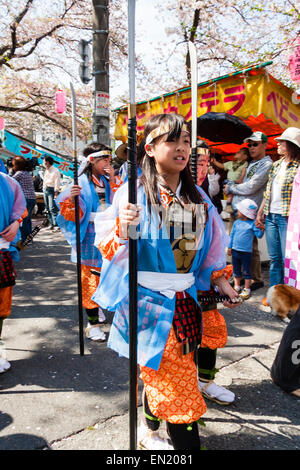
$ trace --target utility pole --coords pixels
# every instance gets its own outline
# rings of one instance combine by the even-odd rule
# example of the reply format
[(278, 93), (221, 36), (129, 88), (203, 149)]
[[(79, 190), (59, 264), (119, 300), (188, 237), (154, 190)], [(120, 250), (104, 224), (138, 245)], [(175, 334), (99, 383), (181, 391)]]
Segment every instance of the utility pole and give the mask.
[(109, 13), (108, 6), (109, 0), (93, 0), (93, 74), (95, 81), (94, 99), (93, 122), (92, 132), (93, 136), (93, 141), (110, 146), (109, 105)]

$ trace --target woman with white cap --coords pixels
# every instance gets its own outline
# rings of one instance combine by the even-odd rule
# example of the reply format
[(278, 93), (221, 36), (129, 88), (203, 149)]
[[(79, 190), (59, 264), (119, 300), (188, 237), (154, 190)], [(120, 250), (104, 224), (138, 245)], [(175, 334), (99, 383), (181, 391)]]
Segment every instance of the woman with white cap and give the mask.
[[(293, 182), (300, 164), (300, 129), (294, 127), (290, 127), (285, 130), (282, 135), (275, 139), (278, 144), (278, 153), (281, 157), (278, 161), (274, 162), (271, 168), (263, 200), (259, 209), (256, 220), (256, 224), (260, 229), (265, 225), (266, 240), (270, 259), (270, 286), (284, 283), (284, 264), (287, 228)], [(263, 298), (263, 304), (268, 306), (266, 298)]]

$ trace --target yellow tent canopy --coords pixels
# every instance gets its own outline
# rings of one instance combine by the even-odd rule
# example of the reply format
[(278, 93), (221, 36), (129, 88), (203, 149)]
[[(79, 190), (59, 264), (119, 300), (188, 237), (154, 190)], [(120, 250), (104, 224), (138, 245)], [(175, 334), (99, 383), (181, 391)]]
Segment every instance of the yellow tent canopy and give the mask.
[[(268, 151), (277, 148), (274, 137), (281, 134), (286, 127), (300, 127), (300, 106), (295, 93), (268, 73), (265, 68), (270, 62), (246, 69), (198, 84), (198, 106), (197, 113), (198, 117), (208, 112), (220, 112), (238, 116), (254, 131), (259, 130), (265, 133), (269, 137)], [(142, 137), (145, 124), (152, 115), (163, 113), (178, 113), (183, 115), (187, 121), (191, 121), (191, 89), (187, 87), (158, 97), (137, 103), (137, 126), (138, 142)], [(114, 110), (116, 114), (115, 140), (127, 141), (127, 105)], [(235, 144), (228, 144), (206, 141), (219, 153), (227, 155), (234, 153), (241, 147)]]

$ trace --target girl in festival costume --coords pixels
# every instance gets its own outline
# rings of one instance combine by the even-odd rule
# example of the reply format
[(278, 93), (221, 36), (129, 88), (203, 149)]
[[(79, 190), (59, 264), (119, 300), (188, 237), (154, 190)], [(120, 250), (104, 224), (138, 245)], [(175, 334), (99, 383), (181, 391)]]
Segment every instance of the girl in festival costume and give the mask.
[[(16, 244), (20, 237), (19, 226), (23, 219), (27, 216), (26, 201), (20, 185), (12, 178), (1, 172), (0, 175), (0, 272), (0, 339), (4, 319), (8, 317), (11, 313), (11, 309), (13, 292), (13, 285), (4, 286), (7, 284), (12, 284), (12, 282), (7, 283), (7, 278), (14, 274), (14, 270), (13, 263), (19, 260), (19, 255)], [(11, 368), (10, 363), (6, 360), (4, 350), (0, 348), (0, 374)]]
[[(97, 216), (95, 221), (96, 235), (95, 243), (102, 253), (103, 261), (100, 283), (93, 299), (103, 307), (115, 312), (108, 345), (121, 355), (129, 357), (128, 292), (128, 237), (137, 237), (138, 251), (138, 330), (137, 355), (144, 387), (143, 400), (145, 417), (138, 431), (139, 447), (150, 449), (201, 449), (197, 423), (206, 410), (206, 405), (198, 388), (197, 370), (194, 360), (194, 352), (201, 343), (202, 329), (201, 310), (197, 301), (197, 290), (209, 290), (212, 273), (225, 268), (225, 247), (228, 238), (216, 210), (203, 191), (195, 186), (189, 170), (190, 136), (183, 117), (173, 114), (163, 114), (151, 117), (145, 128), (145, 154), (141, 162), (143, 173), (138, 182), (137, 205), (129, 204), (127, 199), (128, 187), (125, 183), (116, 193), (111, 207)], [(228, 294), (234, 303), (236, 294), (223, 275), (213, 280), (222, 294)], [(172, 445), (160, 437), (158, 431), (161, 420), (165, 420)]]
[[(203, 396), (221, 405), (228, 405), (234, 402), (235, 398), (235, 394), (224, 387), (219, 385), (214, 382), (215, 376), (218, 371), (216, 367), (217, 357), (217, 349), (224, 348), (227, 342), (227, 328), (225, 320), (218, 310), (216, 301), (212, 298), (215, 292), (212, 286), (209, 292), (204, 292), (198, 291), (198, 296), (203, 316), (203, 332), (201, 346), (197, 350), (195, 356), (195, 360), (198, 369), (199, 389)], [(229, 265), (223, 270), (213, 273), (212, 277), (222, 275), (228, 279), (232, 273), (232, 265)], [(202, 294), (211, 295), (211, 300), (203, 301), (200, 300)]]
[[(205, 295), (211, 298), (206, 301), (199, 301), (202, 310), (203, 328), (201, 347), (199, 347), (195, 353), (195, 361), (198, 368), (199, 388), (203, 396), (222, 405), (227, 405), (231, 403), (235, 400), (235, 396), (233, 392), (215, 383), (214, 381), (216, 373), (217, 349), (225, 347), (227, 340), (227, 329), (225, 319), (220, 313), (217, 308), (217, 304), (213, 299), (214, 290), (212, 285), (209, 292), (204, 292), (198, 291), (198, 299)], [(197, 141), (197, 183), (210, 196), (208, 185), (206, 185), (208, 170), (210, 162), (210, 150), (208, 145), (203, 141)], [(232, 265), (228, 265), (224, 270), (213, 273), (213, 276), (225, 275), (228, 280), (232, 274)]]
[(99, 282), (99, 276), (91, 273), (91, 269), (100, 272), (102, 261), (101, 255), (94, 245), (95, 232), (94, 221), (96, 213), (103, 210), (111, 203), (114, 192), (117, 188), (113, 170), (110, 165), (111, 159), (111, 150), (101, 144), (93, 143), (85, 148), (83, 154), (85, 158), (79, 169), (79, 185), (72, 185), (59, 195), (56, 202), (60, 210), (57, 219), (57, 223), (66, 239), (72, 248), (71, 260), (76, 263), (76, 237), (74, 196), (79, 196), (80, 230), (81, 252), (82, 302), (87, 314), (88, 322), (85, 335), (93, 341), (105, 341), (106, 337), (100, 326), (106, 320), (104, 313), (97, 303), (91, 300)]

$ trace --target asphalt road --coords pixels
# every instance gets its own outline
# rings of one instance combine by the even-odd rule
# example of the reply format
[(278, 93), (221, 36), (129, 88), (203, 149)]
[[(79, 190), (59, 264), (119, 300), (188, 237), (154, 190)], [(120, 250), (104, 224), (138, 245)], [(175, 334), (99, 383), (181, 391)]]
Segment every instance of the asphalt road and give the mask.
[[(84, 356), (80, 355), (79, 345), (76, 268), (69, 260), (70, 250), (61, 234), (43, 229), (28, 248), (21, 253), (21, 259), (17, 266), (18, 278), (14, 293), (12, 316), (4, 322), (3, 333), (8, 359), (12, 366), (10, 371), (0, 376), (0, 450), (104, 450), (113, 452), (129, 449), (128, 386), (128, 361), (107, 348), (105, 343), (94, 343), (85, 339)], [(286, 324), (265, 310), (260, 304), (266, 288), (254, 292), (250, 299), (234, 310), (219, 307), (226, 319), (229, 335), (227, 346), (218, 352), (218, 372), (216, 382), (230, 388), (236, 395), (235, 403), (224, 408), (207, 400), (207, 412), (204, 416), (205, 427), (201, 426), (202, 446), (208, 450), (300, 450), (300, 400), (285, 393), (271, 382), (270, 369)], [(112, 313), (104, 330), (109, 331)], [(267, 282), (268, 273), (265, 267), (264, 275)], [(139, 393), (139, 414), (141, 409)]]

